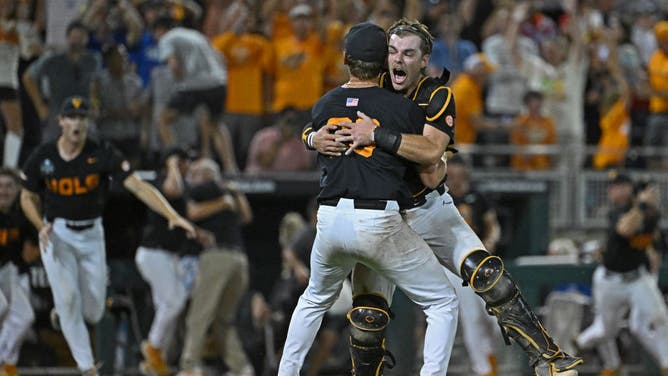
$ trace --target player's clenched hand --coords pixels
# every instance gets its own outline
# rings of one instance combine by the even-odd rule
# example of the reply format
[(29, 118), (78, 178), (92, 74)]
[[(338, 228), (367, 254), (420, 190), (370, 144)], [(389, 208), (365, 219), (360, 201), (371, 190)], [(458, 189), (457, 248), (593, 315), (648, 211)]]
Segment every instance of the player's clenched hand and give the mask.
[(354, 149), (370, 145), (374, 143), (374, 137), (373, 139), (374, 130), (377, 126), (370, 117), (360, 111), (357, 111), (357, 115), (361, 119), (354, 123), (341, 123), (342, 128), (336, 132), (337, 136), (336, 141), (341, 142), (352, 142), (352, 145), (347, 149), (345, 154), (348, 155), (353, 152)]
[(338, 127), (335, 125), (328, 124), (319, 129), (314, 135), (312, 141), (312, 145), (315, 150), (322, 154), (335, 157), (340, 155), (346, 149), (346, 145), (336, 141), (337, 136), (333, 133)]
[(40, 247), (44, 253), (46, 251), (49, 242), (49, 238), (52, 231), (52, 225), (51, 223), (47, 223), (40, 229), (39, 234)]
[(179, 227), (185, 230), (188, 237), (191, 238), (196, 238), (196, 232), (194, 226), (184, 218), (180, 216), (176, 216), (176, 217), (169, 220), (169, 230), (176, 228), (174, 227)]

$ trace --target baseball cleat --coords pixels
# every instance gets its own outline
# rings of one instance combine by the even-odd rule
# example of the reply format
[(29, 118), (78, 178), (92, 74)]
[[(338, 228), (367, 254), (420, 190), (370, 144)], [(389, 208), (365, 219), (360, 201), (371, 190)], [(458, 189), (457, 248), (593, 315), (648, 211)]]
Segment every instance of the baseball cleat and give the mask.
[(548, 360), (543, 360), (537, 363), (535, 370), (536, 376), (578, 376), (578, 372), (575, 367), (583, 363), (582, 358), (572, 356), (562, 353), (561, 357), (547, 361)]
[(169, 374), (168, 366), (164, 360), (161, 350), (152, 346), (147, 341), (143, 341), (141, 345), (141, 351), (145, 361), (140, 362), (139, 369), (143, 375), (152, 376), (168, 376)]

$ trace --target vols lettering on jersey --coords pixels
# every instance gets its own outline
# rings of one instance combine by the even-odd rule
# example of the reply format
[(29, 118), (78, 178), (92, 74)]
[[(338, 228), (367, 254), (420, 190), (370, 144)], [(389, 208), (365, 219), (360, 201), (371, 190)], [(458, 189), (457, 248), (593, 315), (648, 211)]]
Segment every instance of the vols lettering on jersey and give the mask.
[(29, 158), (23, 168), (21, 176), (24, 188), (30, 191), (43, 194), (44, 213), (47, 219), (60, 218), (71, 220), (83, 220), (101, 217), (104, 206), (104, 201), (108, 188), (106, 184), (109, 178), (122, 182), (132, 173), (130, 165), (117, 150), (107, 143), (99, 144), (89, 139), (79, 155), (74, 159), (67, 161), (60, 156), (56, 141), (44, 144), (37, 148)]
[(73, 177), (67, 177), (47, 179), (46, 186), (49, 190), (62, 196), (81, 195), (87, 194), (98, 188), (99, 184), (99, 174), (96, 173), (85, 176), (85, 178)]

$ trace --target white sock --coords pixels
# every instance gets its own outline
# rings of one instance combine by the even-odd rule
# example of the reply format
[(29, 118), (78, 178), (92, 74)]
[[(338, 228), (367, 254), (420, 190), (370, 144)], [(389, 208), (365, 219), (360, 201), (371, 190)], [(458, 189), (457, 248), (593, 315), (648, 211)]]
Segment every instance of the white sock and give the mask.
[(21, 149), (22, 140), (21, 136), (11, 131), (7, 131), (5, 135), (3, 164), (5, 167), (16, 168), (18, 163), (19, 154)]

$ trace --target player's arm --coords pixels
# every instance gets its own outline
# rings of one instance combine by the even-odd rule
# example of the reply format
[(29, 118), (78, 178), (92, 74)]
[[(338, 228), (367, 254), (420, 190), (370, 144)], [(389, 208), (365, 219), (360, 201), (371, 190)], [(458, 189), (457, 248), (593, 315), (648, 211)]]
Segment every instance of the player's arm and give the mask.
[(349, 154), (354, 148), (366, 146), (374, 143), (378, 147), (412, 161), (426, 166), (438, 165), (441, 158), (454, 135), (455, 102), (451, 90), (444, 86), (438, 86), (432, 92), (430, 101), (424, 111), (424, 126), (421, 134), (400, 133), (397, 131), (380, 126), (376, 127), (368, 116), (358, 111), (358, 115), (362, 120), (354, 124), (350, 123), (344, 125), (351, 129), (339, 130), (338, 134), (348, 136), (336, 139), (342, 142), (353, 142), (352, 147), (345, 152)]
[(187, 215), (190, 220), (197, 221), (208, 217), (218, 212), (225, 210), (235, 210), (236, 208), (235, 204), (230, 195), (223, 195), (214, 199), (196, 202), (191, 200), (188, 201), (187, 206)]
[(195, 237), (196, 233), (192, 224), (178, 214), (166, 200), (162, 194), (154, 187), (141, 179), (136, 173), (131, 173), (123, 182), (124, 186), (140, 200), (146, 204), (150, 208), (161, 215), (168, 220), (170, 229), (177, 227), (183, 228), (187, 232), (190, 237)]
[(625, 238), (629, 238), (636, 234), (641, 228), (647, 217), (656, 215), (656, 211), (658, 207), (659, 197), (657, 187), (654, 185), (650, 185), (638, 194), (637, 201), (631, 209), (621, 216), (617, 223), (615, 228), (617, 233)]
[(183, 178), (180, 171), (178, 166), (180, 157), (176, 155), (171, 155), (167, 160), (167, 173), (162, 185), (162, 190), (165, 196), (169, 198), (178, 198), (182, 196), (184, 192), (184, 185)]
[(317, 130), (314, 129), (312, 123), (308, 123), (303, 129), (301, 139), (307, 149), (316, 151), (324, 155), (336, 157), (342, 155), (340, 154), (348, 148), (344, 143), (336, 141), (337, 135), (333, 133), (339, 128), (335, 125), (327, 124)]
[(231, 193), (237, 206), (240, 217), (242, 224), (248, 224), (252, 222), (253, 218), (253, 212), (249, 202), (244, 192), (239, 188), (238, 184), (232, 182), (228, 182), (227, 188)]
[(39, 194), (31, 191), (27, 189), (23, 188), (21, 191), (20, 201), (21, 207), (25, 215), (35, 228), (39, 231), (45, 226), (45, 224), (41, 216), (41, 202)]

